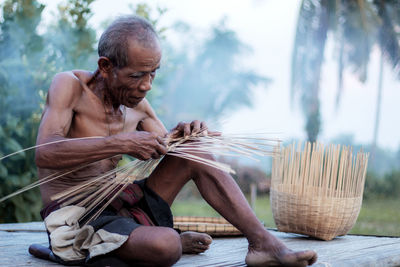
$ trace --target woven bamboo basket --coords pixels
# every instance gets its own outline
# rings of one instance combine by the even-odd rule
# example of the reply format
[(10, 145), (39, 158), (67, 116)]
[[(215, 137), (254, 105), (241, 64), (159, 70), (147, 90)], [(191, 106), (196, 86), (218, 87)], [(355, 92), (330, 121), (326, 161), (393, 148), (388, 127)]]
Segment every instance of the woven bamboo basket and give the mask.
[(227, 221), (225, 219), (216, 217), (208, 217), (186, 216), (174, 216), (174, 228), (181, 230), (182, 232), (189, 231), (193, 231), (197, 232), (206, 233), (213, 237), (222, 236), (234, 236), (243, 235), (240, 231)]
[(279, 155), (273, 159), (272, 179), (270, 196), (273, 215), (276, 224), (279, 231), (303, 234), (324, 240), (331, 240), (337, 236), (346, 235), (356, 222), (361, 206), (369, 153), (358, 152), (354, 157), (351, 147), (336, 145), (331, 145), (327, 147), (318, 143), (306, 143), (304, 147), (293, 144), (287, 147), (277, 149)]

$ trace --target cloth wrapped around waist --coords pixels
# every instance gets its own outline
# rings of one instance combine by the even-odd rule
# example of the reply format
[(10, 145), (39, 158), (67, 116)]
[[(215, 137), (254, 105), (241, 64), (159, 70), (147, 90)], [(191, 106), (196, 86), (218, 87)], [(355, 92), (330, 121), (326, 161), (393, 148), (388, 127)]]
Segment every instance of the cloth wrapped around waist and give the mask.
[(172, 216), (169, 205), (154, 192), (145, 185), (145, 180), (133, 183), (127, 186), (95, 220), (84, 225), (82, 223), (81, 216), (86, 213), (86, 208), (73, 205), (60, 207), (60, 203), (54, 202), (51, 203), (41, 211), (44, 222), (49, 235), (50, 246), (54, 254), (64, 261), (70, 261), (89, 260), (94, 257), (108, 253), (120, 247), (126, 241), (133, 230), (142, 225), (151, 226), (160, 226), (173, 227)]

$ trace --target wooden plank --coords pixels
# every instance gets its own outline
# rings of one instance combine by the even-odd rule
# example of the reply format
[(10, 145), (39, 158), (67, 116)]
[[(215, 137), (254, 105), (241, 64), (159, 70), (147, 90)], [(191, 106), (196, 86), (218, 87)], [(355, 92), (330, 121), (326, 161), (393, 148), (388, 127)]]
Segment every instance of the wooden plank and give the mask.
[(29, 223), (16, 223), (0, 224), (0, 231), (26, 231), (31, 232), (29, 231), (36, 232), (46, 232), (46, 230), (43, 222), (31, 222)]
[[(282, 240), (286, 245), (295, 250), (312, 249), (318, 252), (319, 257), (318, 262), (314, 266), (350, 267), (355, 266), (400, 266), (400, 238), (349, 235), (329, 241), (322, 241), (295, 234), (291, 234), (274, 231), (269, 231), (274, 235)], [(54, 263), (34, 258), (28, 252), (29, 244), (36, 243), (47, 246), (47, 236), (42, 222), (33, 222), (35, 223), (13, 224), (0, 224), (0, 266), (61, 266)], [(181, 259), (175, 264), (175, 267), (194, 266), (245, 266), (244, 260), (247, 252), (248, 243), (244, 237), (236, 237), (234, 238), (214, 238), (209, 250), (204, 253), (197, 255), (183, 255)]]
[(47, 236), (46, 232), (14, 232), (0, 231), (0, 266), (62, 266), (55, 263), (35, 258), (28, 253), (28, 248), (30, 244), (35, 243), (41, 244), (46, 246), (48, 245)]

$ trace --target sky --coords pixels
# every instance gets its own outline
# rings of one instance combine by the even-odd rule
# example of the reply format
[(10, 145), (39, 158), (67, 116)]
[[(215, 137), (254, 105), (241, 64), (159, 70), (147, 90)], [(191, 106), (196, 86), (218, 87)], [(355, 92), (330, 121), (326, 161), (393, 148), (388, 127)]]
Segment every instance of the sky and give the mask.
[[(293, 139), (305, 140), (304, 122), (298, 102), (290, 102), (290, 65), (298, 14), (301, 0), (278, 1), (268, 0), (185, 0), (156, 0), (145, 2), (153, 7), (157, 6), (168, 9), (159, 22), (164, 26), (169, 27), (177, 21), (183, 21), (189, 24), (194, 31), (197, 38), (206, 38), (211, 28), (224, 18), (227, 27), (236, 32), (240, 40), (252, 48), (252, 52), (242, 57), (238, 64), (244, 68), (252, 70), (273, 80), (266, 88), (254, 88), (253, 108), (241, 108), (226, 114), (221, 131), (231, 133), (267, 132), (285, 141)], [(321, 81), (321, 104), (322, 126), (319, 140), (326, 143), (340, 135), (352, 135), (356, 143), (367, 145), (372, 142), (375, 119), (377, 90), (379, 67), (379, 51), (375, 48), (371, 57), (367, 83), (361, 84), (349, 71), (344, 74), (344, 88), (339, 108), (335, 106), (337, 79), (337, 68), (331, 42), (327, 44)], [(396, 150), (400, 148), (400, 84), (387, 63), (384, 68), (382, 104), (380, 128), (378, 135), (378, 145), (386, 149)], [(100, 25), (107, 19), (129, 12), (129, 4), (138, 2), (123, 0), (97, 0), (91, 5), (94, 14), (89, 23), (100, 30)], [(63, 1), (55, 0), (38, 0), (47, 6), (44, 12), (44, 23), (51, 20), (57, 5)], [(167, 31), (167, 37), (176, 42), (172, 33)]]

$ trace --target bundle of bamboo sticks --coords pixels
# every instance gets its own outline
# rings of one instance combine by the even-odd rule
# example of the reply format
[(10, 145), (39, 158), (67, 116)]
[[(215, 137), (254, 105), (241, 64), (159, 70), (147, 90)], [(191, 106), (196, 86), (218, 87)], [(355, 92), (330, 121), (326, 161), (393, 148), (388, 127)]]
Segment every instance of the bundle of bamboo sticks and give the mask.
[(353, 226), (360, 211), (368, 161), (368, 154), (361, 151), (353, 156), (352, 147), (336, 145), (325, 146), (319, 143), (305, 143), (303, 150), (300, 142), (297, 146), (293, 144), (283, 148), (277, 148), (276, 152), (281, 154), (273, 159), (271, 190), (270, 198), (275, 222), (280, 231), (304, 234), (325, 240), (329, 240), (339, 235), (345, 235)]
[[(232, 156), (247, 157), (256, 160), (255, 156), (270, 156), (275, 154), (274, 148), (280, 141), (274, 138), (266, 138), (264, 134), (242, 135), (206, 135), (201, 131), (198, 133), (194, 133), (186, 137), (173, 138), (169, 136), (165, 140), (168, 151), (167, 155), (171, 155), (204, 164), (227, 172), (234, 173), (234, 171), (229, 165), (201, 156), (205, 154), (211, 154), (219, 156)], [(132, 161), (126, 165), (114, 169), (100, 176), (72, 187), (68, 190), (64, 191), (52, 196), (52, 200), (58, 201), (62, 206), (75, 205), (85, 208), (85, 212), (80, 219), (87, 223), (97, 218), (104, 209), (131, 183), (135, 180), (147, 177), (156, 167), (162, 159), (151, 159), (146, 161), (136, 160)], [(65, 175), (76, 171), (89, 165), (87, 164), (68, 171), (55, 173), (36, 182), (1, 199), (0, 202), (39, 185), (50, 182)], [(47, 144), (42, 144), (40, 146), (53, 144), (55, 142)], [(69, 139), (71, 143), (75, 139)], [(89, 137), (92, 138), (102, 138), (100, 137)], [(117, 155), (113, 157), (121, 156)]]

